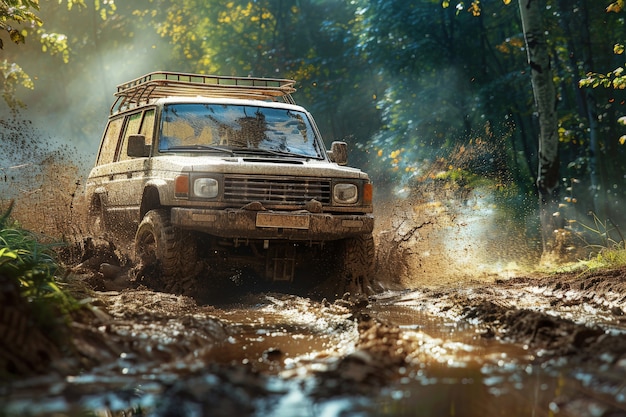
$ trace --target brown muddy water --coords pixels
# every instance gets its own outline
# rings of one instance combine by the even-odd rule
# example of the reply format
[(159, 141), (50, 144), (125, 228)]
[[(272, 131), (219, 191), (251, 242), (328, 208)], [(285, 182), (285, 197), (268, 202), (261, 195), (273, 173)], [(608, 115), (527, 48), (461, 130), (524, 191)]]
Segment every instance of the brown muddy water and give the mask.
[(520, 344), (506, 343), (491, 335), (484, 325), (428, 309), (419, 292), (387, 292), (358, 305), (342, 301), (331, 303), (285, 294), (251, 294), (227, 305), (206, 307), (180, 297), (143, 291), (101, 293), (113, 320), (99, 329), (110, 337), (128, 341), (119, 355), (90, 371), (65, 377), (54, 374), (21, 381), (3, 389), (0, 415), (5, 416), (322, 416), (469, 416), (616, 416), (625, 414), (606, 414), (608, 401), (624, 404), (626, 391), (604, 393), (600, 387), (592, 391), (597, 401), (576, 403), (577, 395), (590, 392), (591, 375), (584, 370), (558, 361), (536, 361), (542, 353)]

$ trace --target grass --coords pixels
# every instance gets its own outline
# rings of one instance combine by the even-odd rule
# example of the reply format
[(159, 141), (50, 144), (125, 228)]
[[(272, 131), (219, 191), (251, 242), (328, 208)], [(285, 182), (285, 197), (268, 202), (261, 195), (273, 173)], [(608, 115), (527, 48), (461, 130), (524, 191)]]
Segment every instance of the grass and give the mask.
[(5, 213), (0, 216), (0, 276), (18, 284), (20, 294), (31, 306), (35, 321), (39, 324), (46, 325), (59, 318), (68, 318), (70, 312), (78, 307), (79, 303), (61, 289), (57, 283), (56, 276), (60, 271), (54, 250), (55, 244), (43, 244), (36, 234), (22, 228), (10, 218), (13, 207), (11, 202)]
[(596, 256), (584, 261), (580, 261), (585, 268), (589, 269), (612, 268), (626, 266), (626, 250), (622, 248), (616, 247), (614, 248), (606, 248), (600, 251)]
[(587, 225), (581, 222), (574, 222), (580, 226), (580, 231), (576, 233), (591, 254), (588, 259), (582, 259), (573, 264), (558, 268), (556, 272), (585, 272), (606, 269), (618, 268), (626, 266), (626, 241), (622, 232), (611, 220), (602, 221), (592, 212), (593, 225)]

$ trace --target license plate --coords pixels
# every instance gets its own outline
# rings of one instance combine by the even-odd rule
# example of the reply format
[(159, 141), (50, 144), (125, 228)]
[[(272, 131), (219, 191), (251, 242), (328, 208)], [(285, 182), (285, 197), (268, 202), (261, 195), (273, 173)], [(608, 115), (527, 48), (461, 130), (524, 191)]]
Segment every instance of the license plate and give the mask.
[(308, 215), (286, 215), (267, 213), (257, 213), (256, 222), (257, 227), (276, 228), (309, 229), (309, 221), (310, 219)]

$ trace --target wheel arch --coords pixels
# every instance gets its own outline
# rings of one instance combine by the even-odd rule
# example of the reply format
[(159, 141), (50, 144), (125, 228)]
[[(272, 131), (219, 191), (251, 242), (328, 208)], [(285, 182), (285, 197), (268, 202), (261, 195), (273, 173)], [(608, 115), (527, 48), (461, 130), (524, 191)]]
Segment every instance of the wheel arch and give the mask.
[(89, 198), (88, 203), (88, 210), (89, 214), (102, 213), (102, 211), (106, 205), (107, 201), (107, 197), (106, 190), (100, 186), (99, 188), (95, 189)]
[(158, 186), (155, 184), (149, 184), (144, 188), (141, 201), (140, 210), (139, 216), (141, 221), (147, 212), (151, 210), (158, 209), (162, 207), (160, 194)]

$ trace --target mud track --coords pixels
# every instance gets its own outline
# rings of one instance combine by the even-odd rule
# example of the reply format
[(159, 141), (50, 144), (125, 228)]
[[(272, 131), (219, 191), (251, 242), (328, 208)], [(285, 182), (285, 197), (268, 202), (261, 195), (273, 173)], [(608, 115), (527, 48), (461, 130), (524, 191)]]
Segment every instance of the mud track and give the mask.
[[(120, 416), (131, 411), (137, 415), (183, 416), (188, 415), (273, 415), (277, 416), (408, 415), (509, 415), (626, 416), (626, 269), (597, 273), (488, 279), (414, 289), (387, 290), (370, 297), (348, 297), (331, 302), (310, 297), (271, 292), (234, 294), (226, 303), (208, 305), (190, 296), (159, 293), (140, 284), (106, 290), (121, 283), (100, 275), (99, 291), (90, 291), (91, 305), (73, 324), (74, 353), (54, 364), (56, 371), (41, 377), (22, 380), (3, 393), (11, 400), (3, 407), (7, 415), (51, 415), (59, 411), (72, 416), (89, 409)], [(94, 275), (79, 276), (94, 285)]]

